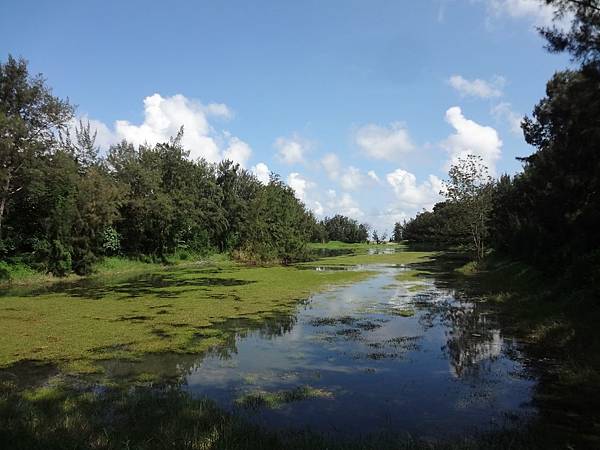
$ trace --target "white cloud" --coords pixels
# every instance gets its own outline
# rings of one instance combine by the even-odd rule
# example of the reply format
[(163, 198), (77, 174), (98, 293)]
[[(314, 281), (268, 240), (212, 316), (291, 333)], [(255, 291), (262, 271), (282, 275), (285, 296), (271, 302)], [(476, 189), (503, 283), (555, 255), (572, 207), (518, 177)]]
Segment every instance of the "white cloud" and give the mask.
[(92, 127), (98, 130), (97, 142), (104, 150), (111, 145), (124, 139), (136, 145), (147, 143), (152, 145), (157, 143), (168, 142), (170, 138), (176, 136), (181, 126), (185, 127), (182, 143), (185, 149), (190, 151), (190, 158), (195, 159), (202, 157), (211, 162), (216, 162), (224, 158), (230, 158), (242, 165), (246, 164), (252, 152), (250, 146), (239, 138), (232, 136), (226, 132), (216, 132), (208, 121), (209, 116), (228, 118), (232, 115), (227, 106), (223, 104), (214, 104), (204, 105), (197, 101), (189, 99), (180, 94), (169, 97), (163, 97), (156, 93), (144, 99), (144, 120), (140, 125), (133, 124), (126, 120), (116, 120), (113, 131), (100, 121), (90, 121)]
[(517, 135), (522, 136), (521, 123), (523, 119), (523, 116), (513, 111), (510, 103), (506, 102), (501, 102), (493, 107), (491, 110), (491, 114), (495, 117), (497, 121), (502, 121), (508, 124), (510, 130), (513, 134)]
[(232, 112), (227, 105), (220, 103), (210, 103), (204, 107), (204, 111), (205, 111), (207, 115), (229, 119), (234, 116)]
[(334, 180), (338, 178), (340, 173), (341, 165), (340, 161), (337, 155), (333, 153), (327, 153), (321, 160), (321, 164), (327, 173), (330, 179)]
[(372, 158), (393, 161), (400, 159), (401, 156), (413, 150), (415, 146), (412, 142), (407, 129), (403, 123), (395, 122), (388, 127), (384, 127), (374, 124), (369, 124), (362, 127), (356, 132), (355, 141), (358, 146), (363, 153)]
[(463, 114), (460, 107), (455, 106), (450, 108), (446, 111), (446, 120), (456, 131), (440, 144), (448, 152), (450, 157), (446, 167), (447, 169), (461, 158), (471, 154), (480, 156), (488, 168), (491, 174), (495, 174), (495, 165), (501, 154), (502, 141), (500, 139), (496, 130), (491, 127), (481, 125), (472, 120), (467, 119)]
[(355, 200), (350, 193), (346, 192), (337, 193), (334, 189), (329, 189), (324, 192), (320, 190), (318, 185), (297, 172), (291, 172), (287, 178), (286, 182), (294, 191), (297, 198), (301, 201), (318, 216), (322, 217), (327, 216), (332, 216), (336, 214), (341, 214), (355, 219), (359, 219), (365, 215)]
[(327, 193), (327, 205), (329, 210), (328, 212), (330, 215), (341, 214), (358, 220), (365, 215), (357, 203), (349, 193), (344, 192), (340, 195), (337, 194), (335, 190), (330, 189)]
[(270, 179), (270, 169), (265, 163), (261, 162), (251, 168), (251, 172), (256, 176), (259, 181), (265, 185), (269, 183)]
[(493, 17), (508, 17), (514, 19), (529, 19), (537, 26), (547, 26), (552, 23), (554, 15), (554, 9), (546, 4), (541, 0), (487, 0), (488, 14)]
[(364, 177), (360, 170), (350, 165), (344, 172), (341, 176), (339, 181), (343, 189), (350, 190), (355, 190), (359, 188), (363, 185), (364, 181)]
[(359, 169), (353, 166), (349, 166), (343, 169), (340, 159), (336, 154), (328, 153), (320, 161), (321, 165), (325, 170), (331, 180), (337, 181), (344, 190), (356, 190), (365, 185), (367, 182), (374, 181), (378, 183), (380, 181), (375, 172), (371, 170), (366, 175)]
[(303, 202), (306, 202), (307, 189), (313, 187), (313, 183), (309, 181), (302, 176), (298, 172), (290, 173), (287, 179), (287, 184), (293, 189), (295, 193), (297, 198)]
[(229, 159), (238, 164), (242, 167), (246, 167), (246, 164), (249, 159), (251, 155), (252, 151), (249, 145), (243, 141), (236, 137), (230, 137), (229, 139), (228, 146), (223, 153), (223, 159)]
[(442, 181), (434, 175), (429, 175), (428, 180), (418, 185), (415, 175), (402, 169), (398, 169), (386, 175), (387, 182), (393, 189), (396, 196), (400, 203), (400, 208), (406, 212), (416, 212), (424, 208), (428, 209), (432, 208), (435, 203), (441, 199), (439, 192), (443, 187)]
[(313, 210), (316, 215), (319, 216), (323, 216), (325, 212), (325, 210), (323, 206), (319, 201), (315, 201)]
[(380, 183), (381, 181), (377, 174), (373, 170), (369, 170), (367, 174), (371, 179), (377, 183)]
[(277, 151), (277, 158), (282, 162), (289, 165), (300, 163), (304, 163), (305, 159), (305, 154), (310, 148), (310, 143), (296, 135), (288, 138), (282, 137), (277, 138), (274, 145)]
[(448, 84), (463, 96), (467, 96), (483, 98), (493, 98), (502, 96), (502, 88), (505, 83), (505, 79), (500, 76), (495, 76), (491, 81), (487, 81), (480, 79), (469, 80), (459, 75), (453, 75), (448, 80)]

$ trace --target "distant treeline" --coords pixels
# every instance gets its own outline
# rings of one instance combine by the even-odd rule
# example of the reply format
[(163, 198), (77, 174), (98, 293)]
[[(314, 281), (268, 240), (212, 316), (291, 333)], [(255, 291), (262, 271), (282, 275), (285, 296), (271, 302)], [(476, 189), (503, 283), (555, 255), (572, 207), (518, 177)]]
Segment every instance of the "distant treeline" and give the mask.
[(263, 184), (252, 174), (228, 160), (214, 165), (201, 159), (193, 161), (181, 144), (183, 130), (169, 142), (152, 145), (135, 146), (125, 141), (113, 146), (102, 157), (95, 143), (95, 133), (88, 124), (81, 123), (73, 129), (74, 108), (67, 102), (53, 96), (42, 78), (29, 76), (26, 62), (9, 57), (6, 63), (0, 63), (0, 258), (5, 261), (16, 261), (56, 275), (64, 275), (72, 271), (81, 274), (89, 273), (97, 260), (107, 255), (129, 255), (160, 260), (176, 252), (188, 253), (229, 252), (243, 260), (287, 263), (307, 258), (306, 244), (311, 238), (319, 241), (335, 239), (351, 242), (366, 240), (366, 227), (340, 215), (318, 222), (313, 215), (295, 196), (293, 190), (272, 173), (269, 184)]
[(339, 241), (347, 243), (357, 243), (366, 242), (369, 237), (369, 225), (359, 223), (355, 220), (339, 214), (332, 217), (327, 217), (317, 223), (312, 235), (311, 240), (315, 242)]
[(536, 105), (531, 118), (525, 118), (522, 123), (525, 140), (537, 149), (532, 155), (520, 159), (523, 163), (523, 171), (513, 177), (505, 175), (495, 180), (479, 176), (479, 181), (469, 184), (463, 176), (473, 173), (473, 167), (454, 167), (464, 178), (451, 176), (447, 186), (454, 187), (461, 185), (467, 188), (461, 193), (446, 191), (446, 201), (436, 204), (432, 211), (419, 213), (415, 218), (395, 225), (394, 238), (418, 242), (475, 247), (477, 233), (485, 245), (548, 270), (562, 270), (566, 267), (587, 281), (599, 282), (600, 276), (600, 5), (597, 1), (579, 2), (564, 0), (546, 0), (564, 13), (570, 12), (574, 18), (571, 30), (544, 29), (540, 32), (547, 40), (547, 48), (553, 52), (567, 51), (580, 65), (578, 69), (557, 72), (547, 84), (545, 97)]

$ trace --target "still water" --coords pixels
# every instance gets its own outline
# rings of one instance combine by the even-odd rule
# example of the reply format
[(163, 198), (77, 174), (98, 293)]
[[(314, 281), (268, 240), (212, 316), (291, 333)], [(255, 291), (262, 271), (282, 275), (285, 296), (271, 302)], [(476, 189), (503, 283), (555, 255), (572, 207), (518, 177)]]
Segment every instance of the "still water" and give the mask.
[[(250, 328), (237, 324), (229, 345), (200, 358), (172, 361), (184, 376), (183, 388), (194, 395), (209, 397), (228, 410), (234, 410), (262, 425), (277, 429), (308, 429), (327, 433), (348, 435), (383, 432), (405, 433), (422, 438), (436, 438), (487, 430), (519, 423), (536, 412), (530, 402), (535, 381), (526, 375), (521, 362), (518, 342), (504, 335), (485, 306), (462, 298), (456, 291), (432, 278), (398, 281), (397, 276), (407, 269), (401, 266), (366, 266), (377, 274), (364, 281), (340, 287), (312, 296), (300, 305), (294, 315), (276, 318), (261, 326)], [(249, 394), (281, 392), (301, 387), (310, 387), (323, 395), (281, 403), (273, 407), (240, 407), (240, 400)]]

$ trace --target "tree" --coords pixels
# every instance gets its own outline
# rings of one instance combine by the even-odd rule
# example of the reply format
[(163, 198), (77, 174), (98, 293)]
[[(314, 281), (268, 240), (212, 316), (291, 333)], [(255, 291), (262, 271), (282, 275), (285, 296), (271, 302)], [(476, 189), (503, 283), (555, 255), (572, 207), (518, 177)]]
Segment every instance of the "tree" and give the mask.
[(0, 241), (2, 237), (4, 220), (12, 197), (23, 188), (22, 174), (27, 165), (40, 156), (51, 151), (57, 140), (55, 132), (64, 128), (73, 115), (73, 109), (68, 102), (54, 97), (41, 76), (30, 77), (26, 60), (16, 60), (9, 55), (7, 62), (0, 65), (0, 228)]
[(551, 52), (567, 52), (582, 66), (577, 70), (568, 70), (556, 73), (546, 86), (546, 96), (535, 106), (532, 117), (524, 119), (523, 126), (525, 140), (537, 149), (532, 155), (519, 159), (524, 163), (523, 172), (512, 179), (501, 179), (494, 193), (494, 209), (492, 213), (495, 245), (513, 255), (546, 268), (570, 266), (580, 260), (582, 267), (593, 267), (588, 258), (600, 260), (600, 255), (593, 252), (600, 246), (600, 128), (598, 121), (600, 111), (600, 2), (596, 0), (545, 0), (549, 4), (558, 8), (558, 16), (563, 18), (568, 14), (573, 18), (569, 31), (555, 27), (540, 30), (548, 42), (547, 47)]
[(406, 221), (403, 222), (405, 223), (396, 222), (394, 225), (394, 229), (392, 233), (392, 237), (391, 238), (394, 242), (399, 243), (403, 240), (403, 234)]
[(332, 217), (325, 217), (322, 222), (326, 230), (328, 239), (338, 241), (349, 243), (353, 243), (364, 242), (368, 240), (369, 232), (369, 224), (360, 224), (355, 220), (339, 214)]
[(375, 229), (372, 234), (372, 239), (376, 244), (380, 244), (381, 241), (379, 235)]
[(306, 244), (313, 228), (314, 217), (306, 211), (305, 207), (295, 196), (293, 189), (283, 183), (277, 175), (272, 175), (269, 184), (258, 189), (250, 204), (247, 231), (243, 234), (242, 249), (257, 259), (267, 262), (277, 261), (286, 264), (304, 259), (306, 255)]
[(600, 58), (600, 0), (545, 0), (546, 3), (557, 10), (556, 19), (564, 19), (568, 14), (572, 19), (571, 26), (568, 31), (555, 26), (540, 29), (540, 33), (547, 39), (547, 49), (552, 52), (570, 52), (573, 60), (581, 62), (585, 66), (593, 66), (597, 71)]
[(481, 157), (474, 155), (469, 155), (464, 158), (460, 158), (456, 164), (452, 165), (449, 171), (449, 179), (444, 182), (445, 189), (441, 192), (454, 207), (458, 208), (460, 216), (460, 225), (468, 229), (473, 243), (477, 260), (482, 259), (485, 253), (487, 239), (489, 235), (488, 222), (492, 206), (492, 194), (493, 182)]
[(357, 242), (364, 242), (368, 241), (369, 232), (370, 228), (369, 224), (362, 223), (364, 224), (359, 224), (357, 236)]
[(95, 144), (97, 134), (96, 130), (92, 131), (91, 126), (89, 121), (84, 125), (81, 118), (74, 129), (75, 137), (74, 141), (71, 135), (71, 131), (68, 127), (63, 131), (59, 130), (60, 147), (71, 154), (75, 159), (81, 168), (85, 170), (98, 163), (99, 148)]

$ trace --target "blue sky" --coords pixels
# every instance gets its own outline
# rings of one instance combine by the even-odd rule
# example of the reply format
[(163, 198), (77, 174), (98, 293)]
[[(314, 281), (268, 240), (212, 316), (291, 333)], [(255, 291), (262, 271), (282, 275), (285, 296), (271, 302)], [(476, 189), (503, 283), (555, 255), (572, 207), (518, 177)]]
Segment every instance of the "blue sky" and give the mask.
[(544, 94), (545, 82), (557, 71), (569, 65), (565, 56), (547, 54), (534, 26), (547, 24), (552, 14), (535, 0), (305, 1), (70, 1), (36, 2), (24, 0), (0, 3), (0, 58), (10, 53), (28, 59), (33, 73), (42, 72), (58, 96), (67, 97), (78, 106), (78, 115), (89, 119), (98, 130), (98, 143), (105, 147), (122, 138), (137, 142), (164, 140), (183, 124), (186, 132), (184, 142), (195, 156), (215, 160), (229, 156), (262, 177), (270, 169), (285, 178), (309, 207), (322, 216), (342, 212), (388, 232), (394, 222), (431, 206), (438, 198), (439, 184), (452, 160), (469, 152), (481, 155), (495, 174), (516, 172), (521, 167), (514, 157), (531, 153), (516, 126)]

